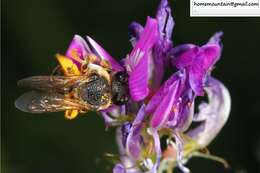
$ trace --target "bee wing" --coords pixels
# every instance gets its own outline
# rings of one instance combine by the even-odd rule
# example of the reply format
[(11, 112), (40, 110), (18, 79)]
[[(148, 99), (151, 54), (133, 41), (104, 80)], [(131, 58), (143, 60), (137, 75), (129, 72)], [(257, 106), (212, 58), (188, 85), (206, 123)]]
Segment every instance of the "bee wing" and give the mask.
[(46, 93), (35, 91), (30, 91), (19, 97), (15, 102), (15, 106), (20, 110), (25, 112), (34, 113), (55, 112), (67, 110), (88, 110), (86, 106), (86, 105), (80, 103), (76, 100), (66, 98), (62, 95), (57, 93)]
[(34, 76), (26, 78), (25, 78), (17, 82), (18, 86), (37, 90), (41, 91), (50, 92), (56, 92), (67, 93), (71, 88), (75, 86), (84, 78), (86, 78), (83, 76)]

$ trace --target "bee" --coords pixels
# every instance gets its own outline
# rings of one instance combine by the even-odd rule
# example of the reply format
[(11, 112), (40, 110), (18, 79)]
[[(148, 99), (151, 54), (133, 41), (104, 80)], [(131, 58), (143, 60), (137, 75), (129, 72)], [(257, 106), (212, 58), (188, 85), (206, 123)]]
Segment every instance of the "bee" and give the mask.
[[(22, 79), (23, 80), (18, 81), (18, 86), (28, 88), (32, 90), (19, 97), (15, 102), (15, 106), (22, 111), (30, 113), (41, 113), (65, 111), (65, 118), (72, 119), (76, 117), (80, 113), (85, 113), (89, 111), (99, 111), (107, 109), (113, 104), (118, 105), (122, 105), (127, 103), (129, 99), (128, 78), (127, 72), (121, 71), (113, 72), (110, 68), (109, 63), (104, 60), (100, 60), (96, 55), (89, 55), (82, 63), (80, 71), (72, 60), (67, 57), (61, 55), (57, 55), (57, 58), (61, 65), (55, 70), (56, 75), (45, 76), (34, 76)], [(65, 75), (57, 75), (62, 73)], [(99, 63), (95, 62), (99, 61)]]

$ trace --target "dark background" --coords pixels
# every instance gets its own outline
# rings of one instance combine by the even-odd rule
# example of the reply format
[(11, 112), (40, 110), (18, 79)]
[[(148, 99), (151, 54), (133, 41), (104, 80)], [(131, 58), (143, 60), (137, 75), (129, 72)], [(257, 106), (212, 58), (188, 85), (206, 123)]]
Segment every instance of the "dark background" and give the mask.
[[(102, 161), (103, 153), (108, 152), (117, 153), (114, 138), (114, 129), (105, 131), (103, 119), (94, 113), (79, 117), (71, 121), (64, 120), (63, 113), (55, 113), (36, 116), (18, 111), (14, 106), (14, 100), (26, 90), (16, 87), (16, 81), (24, 77), (50, 73), (57, 63), (54, 57), (55, 53), (64, 53), (74, 34), (90, 35), (111, 53), (115, 57), (122, 58), (131, 50), (127, 29), (130, 22), (135, 20), (144, 24), (147, 16), (154, 16), (159, 1), (153, 0), (76, 0), (72, 1), (52, 0), (5, 0), (2, 4), (2, 87), (2, 119), (1, 123), (2, 133), (2, 173), (60, 173), (107, 172), (105, 168), (106, 163)], [(223, 30), (225, 35), (223, 39), (224, 49), (222, 58), (218, 63), (213, 75), (222, 81), (229, 88), (232, 98), (232, 111), (229, 119), (222, 131), (209, 147), (212, 153), (222, 156), (228, 160), (232, 168), (225, 171), (221, 165), (212, 161), (196, 158), (191, 160), (188, 165), (194, 173), (217, 173), (221, 172), (248, 173), (259, 173), (260, 155), (260, 77), (260, 18), (189, 18), (189, 1), (176, 0), (170, 1), (176, 24), (173, 37), (175, 45), (188, 42), (199, 44), (204, 44), (215, 31)]]

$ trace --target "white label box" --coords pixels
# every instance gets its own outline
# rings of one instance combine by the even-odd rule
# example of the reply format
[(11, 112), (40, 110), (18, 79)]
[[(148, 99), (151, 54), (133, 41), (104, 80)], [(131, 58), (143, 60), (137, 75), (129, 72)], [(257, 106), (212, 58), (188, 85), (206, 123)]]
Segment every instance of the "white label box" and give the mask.
[(190, 0), (190, 16), (193, 17), (244, 17), (260, 17), (260, 0)]

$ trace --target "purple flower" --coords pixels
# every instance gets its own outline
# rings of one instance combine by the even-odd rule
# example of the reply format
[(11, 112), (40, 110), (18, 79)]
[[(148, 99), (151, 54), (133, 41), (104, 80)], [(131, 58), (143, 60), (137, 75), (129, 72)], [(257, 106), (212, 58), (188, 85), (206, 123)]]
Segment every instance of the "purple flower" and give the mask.
[[(116, 126), (117, 128), (116, 134), (120, 157), (112, 172), (115, 173), (155, 173), (163, 167), (165, 162), (173, 162), (173, 166), (178, 166), (183, 172), (188, 173), (189, 169), (185, 167), (185, 162), (201, 149), (207, 146), (216, 136), (220, 131), (226, 122), (229, 115), (231, 105), (231, 101), (229, 93), (225, 86), (219, 81), (211, 76), (211, 71), (220, 57), (222, 50), (221, 38), (223, 33), (219, 32), (212, 36), (207, 43), (201, 46), (190, 44), (185, 44), (173, 46), (172, 37), (172, 32), (175, 24), (171, 13), (171, 9), (167, 0), (161, 0), (155, 18), (148, 17), (144, 27), (140, 24), (136, 22), (130, 24), (129, 29), (133, 48), (129, 54), (120, 62), (116, 60), (95, 41), (91, 37), (87, 36), (86, 41), (78, 35), (75, 35), (66, 53), (64, 64), (65, 68), (68, 60), (73, 66), (76, 72), (72, 75), (78, 75), (83, 74), (84, 65), (91, 61), (95, 65), (105, 69), (110, 80), (110, 73), (125, 71), (129, 75), (128, 83), (129, 93), (131, 98), (127, 104), (119, 106), (108, 104), (107, 109), (100, 111), (107, 127)], [(161, 135), (165, 135), (168, 137), (167, 142), (168, 147), (174, 152), (170, 161), (164, 155), (166, 151), (161, 148)], [(195, 114), (195, 99), (203, 95), (207, 94), (209, 100), (208, 103), (201, 103), (199, 107), (199, 112)], [(166, 69), (172, 72), (171, 76), (164, 81), (164, 76)], [(192, 122), (200, 122), (201, 124), (191, 129)], [(172, 68), (177, 68), (177, 72), (173, 72)], [(80, 112), (76, 110), (75, 115)]]
[[(118, 126), (117, 135), (117, 141), (119, 149), (120, 157), (119, 163), (114, 166), (113, 173), (139, 173), (143, 172), (152, 173), (156, 173), (163, 163), (167, 158), (162, 157), (161, 141), (160, 136), (163, 130), (170, 131), (169, 138), (174, 138), (176, 141), (170, 141), (168, 145), (173, 146), (176, 154), (173, 158), (175, 165), (179, 167), (184, 173), (189, 172), (189, 169), (184, 166), (184, 160), (187, 160), (200, 149), (207, 146), (215, 137), (219, 132), (227, 120), (230, 109), (230, 97), (228, 91), (219, 81), (212, 78), (210, 73), (216, 63), (219, 59), (221, 54), (222, 48), (221, 38), (222, 32), (216, 33), (205, 45), (199, 46), (192, 44), (184, 44), (173, 47), (172, 38), (172, 32), (174, 23), (170, 8), (167, 0), (162, 0), (158, 8), (155, 18), (148, 17), (144, 28), (140, 23), (132, 22), (129, 28), (133, 49), (120, 64), (96, 42), (88, 36), (86, 42), (79, 36), (75, 36), (67, 51), (66, 56), (72, 60), (80, 70), (82, 61), (87, 61), (93, 55), (100, 58), (103, 62), (96, 60), (96, 64), (107, 62), (112, 71), (126, 71), (130, 77), (128, 82), (131, 99), (128, 104), (121, 106), (117, 106), (113, 105), (107, 109), (101, 112), (107, 126)], [(208, 95), (209, 103), (201, 103), (199, 113), (195, 114), (194, 110), (196, 97), (204, 96), (204, 89)], [(173, 67), (177, 67), (178, 71), (172, 74), (169, 79), (163, 81), (165, 70), (167, 67), (170, 71)], [(203, 122), (194, 129), (190, 128), (191, 123), (197, 121)], [(185, 150), (186, 146), (194, 143), (196, 144), (188, 151)]]
[(174, 132), (173, 136), (175, 137), (177, 148), (177, 164), (183, 172), (190, 172), (184, 165), (183, 167), (182, 159), (184, 144), (180, 134), (188, 129), (194, 119), (194, 103), (196, 96), (202, 96), (205, 85), (210, 75), (210, 71), (220, 56), (222, 46), (220, 42), (221, 33), (217, 33), (212, 37), (208, 43), (200, 47), (191, 44), (187, 44), (174, 47), (170, 52), (171, 60), (172, 64), (180, 70), (174, 74), (166, 81), (164, 83), (148, 102), (146, 109), (146, 113), (150, 115), (151, 117), (150, 123), (152, 128), (157, 129), (168, 128), (173, 130)]
[[(152, 163), (148, 170), (152, 172), (157, 172), (161, 159), (161, 151), (159, 134), (161, 129), (169, 129), (173, 131), (172, 135), (175, 139), (176, 153), (176, 163), (183, 172), (189, 172), (189, 169), (185, 167), (183, 161), (192, 155), (185, 155), (184, 147), (191, 142), (183, 138), (184, 133), (188, 130), (188, 134), (195, 142), (197, 146), (193, 148), (192, 152), (207, 146), (219, 132), (225, 123), (229, 114), (230, 105), (230, 101), (228, 92), (221, 83), (211, 78), (210, 73), (213, 67), (220, 57), (222, 49), (222, 44), (220, 39), (223, 34), (220, 32), (216, 33), (205, 45), (199, 46), (192, 44), (185, 44), (173, 47), (171, 36), (174, 24), (168, 4), (167, 0), (162, 0), (159, 6), (156, 17), (159, 31), (159, 37), (146, 58), (152, 60), (147, 66), (143, 66), (146, 73), (148, 68), (148, 76), (143, 77), (140, 71), (136, 77), (136, 82), (144, 77), (145, 81), (149, 80), (149, 84), (144, 83), (137, 87), (143, 88), (145, 95), (141, 100), (146, 98), (146, 102), (140, 108), (135, 119), (132, 123), (129, 133), (125, 133), (127, 137), (126, 145), (124, 149), (127, 156), (139, 166), (137, 163)], [(144, 33), (149, 32), (136, 22), (134, 22), (129, 26), (132, 45), (136, 46)], [(205, 89), (209, 98), (209, 103), (204, 106), (198, 114), (195, 114), (194, 107), (196, 97), (204, 95)], [(145, 141), (150, 139), (153, 143), (152, 151), (157, 158), (151, 162), (141, 155), (145, 149)], [(168, 67), (172, 68), (173, 65), (179, 70), (173, 74), (170, 78), (161, 84), (163, 77), (165, 68)], [(200, 120), (204, 122), (195, 129), (190, 130), (191, 123)], [(217, 111), (217, 108), (223, 109), (223, 112)], [(223, 106), (220, 104), (221, 98), (224, 104)], [(125, 141), (124, 136), (121, 141)], [(149, 91), (149, 97), (146, 96)], [(140, 86), (142, 85), (146, 88)]]
[(222, 46), (220, 40), (221, 35), (222, 37), (222, 32), (218, 32), (210, 39), (208, 43), (200, 47), (192, 44), (186, 44), (174, 47), (171, 52), (172, 58), (172, 64), (176, 66), (179, 69), (185, 69), (187, 72), (189, 80), (189, 84), (191, 88), (192, 88), (196, 95), (201, 96), (203, 95), (203, 85), (205, 81), (205, 78), (207, 74), (211, 69), (220, 57)]

